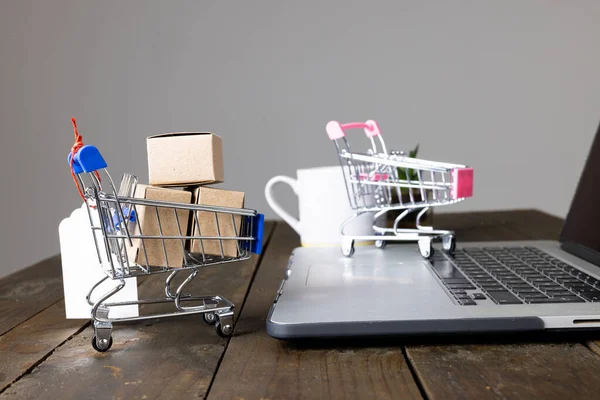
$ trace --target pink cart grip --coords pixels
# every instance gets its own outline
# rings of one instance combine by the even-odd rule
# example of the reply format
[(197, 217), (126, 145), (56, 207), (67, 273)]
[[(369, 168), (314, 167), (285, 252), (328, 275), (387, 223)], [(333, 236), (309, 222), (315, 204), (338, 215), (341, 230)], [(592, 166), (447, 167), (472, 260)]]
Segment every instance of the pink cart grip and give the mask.
[(471, 197), (473, 196), (474, 172), (473, 168), (459, 168), (452, 170), (453, 181), (454, 185), (453, 186), (452, 195), (453, 199), (461, 199)]
[(377, 136), (381, 134), (381, 132), (377, 123), (373, 120), (369, 120), (365, 123), (366, 127), (364, 129), (365, 133), (368, 137), (372, 137)]
[(326, 126), (326, 131), (328, 135), (331, 140), (336, 140), (345, 137), (344, 131), (348, 129), (363, 129), (365, 133), (368, 137), (373, 137), (381, 134), (378, 124), (374, 120), (369, 120), (364, 123), (360, 122), (354, 122), (350, 123), (342, 124), (336, 121), (330, 121)]
[(339, 122), (335, 121), (331, 121), (327, 123), (326, 127), (326, 131), (331, 141), (336, 140), (345, 137), (345, 134)]

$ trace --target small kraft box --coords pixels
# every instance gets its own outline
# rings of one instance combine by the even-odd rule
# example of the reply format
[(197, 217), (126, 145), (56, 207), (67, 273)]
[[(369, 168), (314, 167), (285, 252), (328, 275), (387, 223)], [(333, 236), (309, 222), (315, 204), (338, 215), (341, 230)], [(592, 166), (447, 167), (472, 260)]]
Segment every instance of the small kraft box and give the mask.
[[(191, 216), (191, 224), (192, 236), (216, 236), (227, 237), (240, 236), (241, 222), (241, 218), (238, 214), (232, 218), (232, 214), (219, 213), (204, 211), (196, 211), (196, 217)], [(206, 187), (198, 187), (193, 190), (192, 203), (199, 205), (228, 207), (231, 208), (244, 208), (244, 192), (242, 192)], [(222, 243), (223, 256), (228, 257), (234, 257), (238, 256), (238, 248), (236, 240), (207, 240), (193, 239), (191, 242), (191, 253), (200, 253), (204, 252), (204, 255), (221, 256), (221, 241)], [(198, 233), (198, 223), (201, 227)]]
[[(133, 235), (156, 236), (186, 236), (187, 232), (190, 213), (188, 210), (175, 209), (167, 207), (143, 206), (137, 205), (135, 209), (136, 213), (136, 221), (132, 225)], [(133, 246), (128, 246), (128, 256), (130, 261), (141, 265), (160, 266), (167, 266), (175, 268), (182, 267), (184, 259), (185, 237), (183, 244), (181, 239), (164, 239), (164, 248), (162, 239), (138, 239), (132, 239)], [(189, 191), (162, 188), (138, 184), (133, 197), (143, 199), (190, 204), (192, 195)]]
[(147, 138), (149, 184), (163, 186), (190, 186), (224, 182), (224, 176), (222, 138), (212, 133), (197, 133), (182, 132), (153, 135)]

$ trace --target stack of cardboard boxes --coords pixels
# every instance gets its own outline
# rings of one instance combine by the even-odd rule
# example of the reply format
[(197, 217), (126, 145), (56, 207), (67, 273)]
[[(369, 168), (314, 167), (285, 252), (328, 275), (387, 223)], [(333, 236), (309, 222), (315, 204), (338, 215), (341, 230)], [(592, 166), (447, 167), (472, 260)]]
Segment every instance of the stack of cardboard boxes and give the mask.
[[(222, 139), (217, 135), (210, 133), (170, 133), (151, 136), (147, 138), (149, 185), (138, 185), (134, 194), (136, 198), (169, 202), (238, 208), (244, 208), (244, 193), (205, 186), (209, 184), (224, 182)], [(200, 211), (175, 210), (167, 207), (150, 207), (138, 206), (135, 234), (147, 236), (239, 236), (241, 221), (239, 216), (233, 218), (228, 214)], [(181, 267), (184, 263), (186, 250), (192, 253), (203, 253), (207, 256), (218, 256), (233, 257), (237, 256), (238, 248), (234, 240), (189, 240), (185, 242), (179, 239), (164, 239), (164, 247), (160, 239), (136, 239), (129, 250), (129, 261), (143, 265)]]

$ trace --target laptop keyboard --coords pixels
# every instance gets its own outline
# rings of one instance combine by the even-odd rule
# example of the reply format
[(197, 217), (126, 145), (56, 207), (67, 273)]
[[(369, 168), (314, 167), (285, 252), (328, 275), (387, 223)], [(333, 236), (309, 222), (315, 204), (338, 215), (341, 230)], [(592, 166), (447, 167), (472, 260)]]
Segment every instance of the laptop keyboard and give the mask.
[(456, 250), (453, 255), (436, 252), (430, 260), (433, 269), (447, 288), (461, 305), (491, 304), (490, 301), (499, 305), (516, 304), (579, 303), (600, 301), (600, 281), (535, 247), (469, 247)]

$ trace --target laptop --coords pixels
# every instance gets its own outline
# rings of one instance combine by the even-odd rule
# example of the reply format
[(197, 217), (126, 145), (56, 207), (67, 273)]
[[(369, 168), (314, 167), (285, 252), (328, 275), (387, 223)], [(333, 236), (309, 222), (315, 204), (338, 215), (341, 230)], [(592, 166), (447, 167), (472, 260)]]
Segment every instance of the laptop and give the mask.
[(278, 290), (267, 319), (267, 331), (274, 338), (287, 339), (392, 335), (507, 332), (550, 330), (571, 330), (600, 328), (600, 229), (600, 186), (600, 126), (594, 140), (560, 236), (560, 241), (523, 241), (462, 243), (451, 256), (438, 249), (429, 260), (422, 258), (416, 244), (392, 245), (382, 249), (361, 246), (351, 258), (344, 257), (339, 248), (296, 248), (291, 255), (285, 276)]

